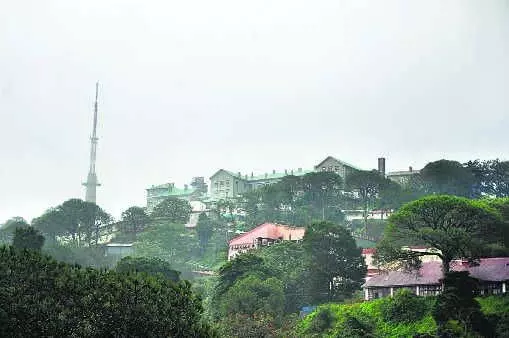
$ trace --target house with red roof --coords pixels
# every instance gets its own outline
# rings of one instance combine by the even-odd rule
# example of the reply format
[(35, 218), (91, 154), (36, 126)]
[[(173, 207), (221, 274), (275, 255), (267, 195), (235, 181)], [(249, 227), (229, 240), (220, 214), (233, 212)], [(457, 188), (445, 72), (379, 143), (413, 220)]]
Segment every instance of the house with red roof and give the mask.
[(249, 231), (236, 237), (229, 241), (228, 261), (234, 258), (239, 254), (264, 246), (269, 246), (276, 243), (289, 240), (292, 241), (300, 241), (304, 236), (305, 228), (301, 227), (297, 227), (272, 223), (264, 223)]
[[(363, 285), (365, 300), (369, 300), (394, 295), (395, 292), (401, 289), (408, 289), (417, 295), (422, 296), (438, 295), (442, 290), (442, 285), (441, 280), (443, 277), (441, 261), (424, 261), (420, 269), (412, 272), (398, 271), (394, 271), (382, 272), (366, 280), (365, 284)], [(507, 286), (509, 282), (509, 257), (499, 257), (495, 258), (485, 258), (480, 260), (478, 265), (472, 266), (465, 261), (457, 260), (451, 262), (451, 271), (468, 271), (472, 277), (479, 281), (479, 287), (477, 291), (479, 295), (501, 294), (507, 292)]]

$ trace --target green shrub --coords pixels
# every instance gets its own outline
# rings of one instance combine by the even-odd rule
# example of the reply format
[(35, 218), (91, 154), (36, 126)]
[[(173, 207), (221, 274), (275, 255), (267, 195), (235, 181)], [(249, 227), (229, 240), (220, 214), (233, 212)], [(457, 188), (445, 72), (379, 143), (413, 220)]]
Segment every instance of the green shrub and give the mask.
[(334, 325), (337, 319), (335, 313), (328, 308), (320, 308), (311, 321), (307, 331), (310, 333), (323, 333), (331, 329)]
[(411, 323), (416, 322), (423, 318), (428, 309), (425, 299), (417, 296), (407, 289), (403, 289), (395, 294), (394, 297), (388, 299), (382, 304), (381, 309), (383, 319), (395, 323)]
[(343, 323), (339, 329), (339, 337), (352, 338), (375, 337), (374, 332), (375, 329), (373, 323), (369, 322), (366, 318), (361, 318), (350, 314), (346, 314), (345, 319)]

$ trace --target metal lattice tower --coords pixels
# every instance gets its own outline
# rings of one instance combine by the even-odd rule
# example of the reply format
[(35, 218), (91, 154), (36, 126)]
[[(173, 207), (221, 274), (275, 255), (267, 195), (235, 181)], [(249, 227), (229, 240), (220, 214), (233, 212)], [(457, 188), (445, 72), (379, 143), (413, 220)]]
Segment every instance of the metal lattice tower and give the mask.
[(83, 184), (86, 188), (85, 201), (89, 202), (96, 203), (96, 188), (100, 185), (97, 178), (96, 171), (96, 155), (98, 139), (97, 136), (97, 124), (98, 102), (98, 94), (99, 84), (97, 81), (96, 88), (94, 108), (93, 129), (91, 138), (90, 163), (89, 172), (87, 177), (87, 181)]

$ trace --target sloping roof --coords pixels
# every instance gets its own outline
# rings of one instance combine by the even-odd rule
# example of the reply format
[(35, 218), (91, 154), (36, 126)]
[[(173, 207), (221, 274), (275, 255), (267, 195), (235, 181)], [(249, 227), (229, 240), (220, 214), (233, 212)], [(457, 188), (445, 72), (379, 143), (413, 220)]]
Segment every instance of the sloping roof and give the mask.
[(251, 244), (257, 238), (267, 238), (276, 240), (280, 238), (287, 239), (297, 240), (303, 238), (305, 232), (305, 228), (301, 227), (295, 227), (287, 225), (283, 225), (271, 223), (264, 223), (249, 231), (230, 240), (228, 245)]
[(332, 159), (346, 166), (360, 171), (363, 170), (351, 164), (341, 160), (339, 160), (336, 158), (332, 156), (328, 156), (318, 164), (315, 167), (315, 169), (319, 167), (326, 161), (330, 159)]
[[(399, 286), (422, 285), (428, 285), (439, 284), (442, 277), (441, 262), (435, 261), (423, 263), (421, 269), (417, 272), (390, 271), (373, 277), (366, 282), (363, 287), (382, 287)], [(469, 271), (471, 277), (484, 281), (504, 281), (509, 280), (509, 257), (499, 257), (497, 258), (489, 258), (481, 259), (478, 266), (469, 266), (461, 261), (455, 261), (451, 262), (451, 271)]]
[(252, 176), (248, 176), (247, 179), (249, 181), (257, 181), (282, 178), (288, 176), (301, 176), (315, 171), (306, 169), (304, 170), (288, 170), (285, 172), (275, 172), (260, 175)]
[[(165, 183), (167, 184), (162, 184), (157, 186), (153, 186), (149, 188), (145, 189), (148, 191), (153, 190), (156, 190), (158, 195), (151, 195), (151, 197), (169, 197), (176, 196), (174, 197), (183, 196), (187, 196), (193, 194), (196, 190), (196, 189), (192, 187), (188, 187), (187, 189), (183, 188), (179, 188), (175, 187), (173, 183)], [(155, 194), (156, 192), (154, 191), (153, 194)]]
[(223, 169), (219, 169), (218, 171), (213, 174), (210, 178), (211, 179), (222, 172), (224, 172), (234, 177), (238, 177), (238, 174), (236, 174), (230, 171)]

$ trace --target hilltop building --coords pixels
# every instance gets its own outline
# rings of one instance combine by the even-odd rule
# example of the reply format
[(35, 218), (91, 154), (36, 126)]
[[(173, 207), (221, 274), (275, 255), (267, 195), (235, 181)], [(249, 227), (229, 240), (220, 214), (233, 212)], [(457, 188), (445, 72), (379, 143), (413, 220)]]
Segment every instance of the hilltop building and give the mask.
[(271, 174), (267, 173), (260, 175), (255, 175), (252, 173), (249, 175), (242, 175), (240, 172), (236, 174), (230, 171), (222, 169), (218, 170), (215, 174), (210, 177), (211, 185), (210, 196), (214, 199), (222, 199), (232, 197), (254, 190), (263, 186), (275, 183), (281, 180), (283, 177), (292, 175), (295, 176), (301, 176), (313, 171), (311, 170), (303, 170), (301, 167), (296, 170), (286, 170), (283, 172), (276, 172), (274, 169)]
[(316, 165), (314, 167), (315, 171), (322, 172), (328, 171), (329, 172), (334, 172), (340, 176), (344, 179), (350, 174), (355, 171), (359, 171), (360, 169), (346, 162), (337, 159), (331, 156), (329, 156)]
[(190, 201), (198, 198), (203, 195), (202, 190), (188, 185), (184, 185), (184, 188), (177, 188), (174, 183), (160, 184), (162, 185), (153, 186), (147, 189), (147, 211), (150, 212), (154, 209), (156, 205), (160, 203), (165, 199), (171, 197), (183, 199)]
[[(210, 195), (212, 199), (220, 199), (232, 197), (254, 190), (263, 186), (276, 183), (286, 176), (302, 176), (308, 173), (325, 171), (338, 173), (344, 180), (350, 173), (360, 169), (346, 162), (336, 159), (330, 155), (311, 169), (298, 168), (297, 170), (290, 170), (286, 169), (280, 173), (274, 170), (270, 173), (266, 173), (261, 175), (254, 175), (252, 172), (250, 175), (238, 173), (236, 174), (230, 171), (222, 169), (218, 170), (215, 174), (210, 177), (211, 184)], [(384, 165), (385, 167), (385, 158)]]
[(414, 177), (420, 173), (420, 171), (419, 170), (415, 170), (410, 166), (408, 170), (409, 171), (398, 171), (390, 172), (387, 174), (387, 178), (403, 186), (409, 184), (412, 177)]
[(305, 228), (301, 227), (296, 227), (271, 223), (264, 223), (249, 231), (236, 237), (229, 241), (228, 260), (234, 259), (239, 254), (264, 246), (269, 246), (277, 242), (290, 240), (291, 241), (300, 241), (304, 236)]
[[(352, 173), (361, 169), (353, 165), (332, 156), (327, 156), (326, 158), (314, 166), (313, 169), (305, 169), (301, 168), (281, 171), (272, 170), (272, 172), (256, 175), (252, 172), (249, 174), (236, 173), (225, 169), (220, 169), (210, 177), (210, 191), (205, 181), (204, 177), (194, 177), (189, 187), (184, 185), (184, 189), (177, 189), (173, 183), (169, 183), (151, 187), (147, 189), (147, 207), (150, 211), (156, 205), (166, 198), (171, 197), (182, 198), (188, 200), (198, 200), (205, 201), (205, 194), (207, 201), (211, 201), (235, 197), (250, 191), (252, 191), (264, 186), (276, 183), (286, 176), (301, 176), (313, 172), (333, 172), (339, 175), (344, 180)], [(419, 171), (413, 171), (411, 167), (409, 171), (393, 172), (386, 174), (385, 169), (386, 161), (384, 157), (378, 158), (378, 166), (376, 170), (383, 176), (401, 184), (405, 184), (411, 176), (419, 173)]]

